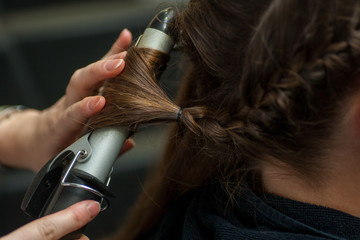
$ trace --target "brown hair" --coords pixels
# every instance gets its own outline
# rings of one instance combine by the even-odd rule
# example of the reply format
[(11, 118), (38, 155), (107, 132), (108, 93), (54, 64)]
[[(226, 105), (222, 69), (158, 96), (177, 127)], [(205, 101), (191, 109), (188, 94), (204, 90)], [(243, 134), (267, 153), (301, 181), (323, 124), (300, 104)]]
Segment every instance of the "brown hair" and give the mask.
[(261, 164), (281, 162), (290, 166), (308, 179), (318, 181), (325, 163), (317, 160), (327, 149), (342, 107), (353, 89), (358, 87), (357, 77), (360, 52), (359, 5), (357, 1), (346, 0), (240, 1), (220, 1), (198, 0), (190, 2), (185, 10), (179, 14), (175, 25), (180, 29), (179, 43), (191, 63), (180, 92), (177, 104), (173, 103), (155, 83), (156, 73), (150, 51), (143, 49), (130, 49), (126, 61), (126, 69), (118, 78), (108, 84), (103, 92), (108, 102), (103, 112), (93, 120), (92, 126), (96, 128), (111, 125), (125, 125), (134, 130), (138, 125), (143, 123), (176, 121), (180, 106), (184, 109), (179, 123), (174, 127), (164, 157), (155, 172), (146, 183), (145, 190), (135, 205), (117, 239), (133, 239), (147, 233), (159, 220), (169, 204), (186, 193), (213, 182), (220, 183), (230, 197), (245, 183), (251, 187), (261, 186)]

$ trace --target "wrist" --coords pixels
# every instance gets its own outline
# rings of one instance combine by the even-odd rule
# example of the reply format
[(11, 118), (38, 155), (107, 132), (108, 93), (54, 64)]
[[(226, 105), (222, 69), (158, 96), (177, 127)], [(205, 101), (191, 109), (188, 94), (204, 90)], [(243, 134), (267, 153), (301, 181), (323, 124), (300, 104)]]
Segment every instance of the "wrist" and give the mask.
[(12, 114), (20, 112), (28, 108), (22, 105), (2, 105), (4, 106), (0, 106), (0, 121), (5, 119), (10, 118), (10, 117)]
[(0, 163), (10, 167), (25, 168), (31, 168), (28, 162), (31, 157), (31, 153), (37, 151), (33, 144), (34, 140), (34, 133), (38, 127), (36, 125), (38, 120), (39, 112), (38, 110), (30, 109), (20, 111), (15, 109), (11, 109), (15, 111), (8, 111), (0, 121)]

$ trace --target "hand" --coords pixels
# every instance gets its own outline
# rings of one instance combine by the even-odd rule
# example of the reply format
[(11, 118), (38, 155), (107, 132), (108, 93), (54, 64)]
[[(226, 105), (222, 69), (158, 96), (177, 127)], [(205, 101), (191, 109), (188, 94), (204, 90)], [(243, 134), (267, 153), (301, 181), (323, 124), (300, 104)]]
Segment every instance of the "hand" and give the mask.
[[(89, 118), (99, 112), (105, 106), (105, 99), (101, 96), (90, 96), (95, 88), (102, 84), (101, 82), (116, 76), (123, 70), (125, 64), (123, 59), (127, 53), (123, 51), (128, 48), (131, 42), (132, 36), (128, 30), (124, 30), (108, 52), (101, 60), (76, 71), (71, 78), (66, 90), (66, 94), (52, 106), (44, 111), (28, 110), (13, 115), (8, 119), (0, 121), (0, 161), (4, 164), (9, 166), (39, 170), (44, 163), (78, 138), (85, 126)], [(134, 144), (131, 139), (125, 143), (124, 150), (132, 148)]]
[[(99, 204), (94, 201), (88, 200), (81, 202), (77, 203), (66, 209), (50, 215), (44, 217), (34, 221), (26, 225), (3, 237), (0, 240), (24, 240), (22, 239), (31, 240), (53, 240), (58, 239), (84, 226), (97, 216), (100, 210)], [(79, 240), (84, 240), (88, 239), (84, 234)]]

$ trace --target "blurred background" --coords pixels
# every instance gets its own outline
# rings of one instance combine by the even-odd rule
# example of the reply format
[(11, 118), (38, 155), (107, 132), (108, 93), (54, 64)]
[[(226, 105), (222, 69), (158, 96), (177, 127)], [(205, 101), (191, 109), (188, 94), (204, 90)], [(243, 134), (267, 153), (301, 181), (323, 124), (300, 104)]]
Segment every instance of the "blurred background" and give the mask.
[[(32, 108), (43, 109), (50, 106), (63, 95), (67, 84), (74, 71), (99, 59), (106, 53), (118, 36), (122, 29), (127, 28), (133, 33), (134, 39), (141, 34), (148, 23), (159, 10), (168, 5), (159, 0), (104, 0), (100, 1), (92, 0), (0, 0), (0, 105), (22, 104)], [(165, 143), (168, 131), (168, 126), (143, 128), (134, 138), (137, 144), (136, 148), (127, 153), (117, 161), (110, 186), (116, 194), (116, 199), (110, 199), (110, 209), (101, 213), (87, 229), (86, 234), (93, 239), (97, 239), (114, 231), (131, 205), (142, 190), (142, 182), (148, 168), (154, 165), (161, 156)], [(32, 220), (20, 210), (20, 205), (26, 190), (35, 174), (28, 171), (0, 168), (0, 237), (9, 232)], [(182, 73), (177, 67), (178, 53), (173, 53), (168, 69), (162, 77), (161, 83), (171, 97), (175, 96)], [(186, 0), (176, 2), (180, 7), (185, 4)], [(166, 0), (171, 4), (176, 4), (174, 0)]]

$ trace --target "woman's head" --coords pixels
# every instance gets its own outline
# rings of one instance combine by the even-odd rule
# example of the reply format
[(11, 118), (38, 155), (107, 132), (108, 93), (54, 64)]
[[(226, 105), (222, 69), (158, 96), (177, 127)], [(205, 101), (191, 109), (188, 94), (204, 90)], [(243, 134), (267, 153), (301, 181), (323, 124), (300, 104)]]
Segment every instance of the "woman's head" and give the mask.
[[(259, 175), (262, 164), (275, 163), (285, 163), (304, 176), (314, 180), (320, 180), (321, 172), (326, 164), (320, 160), (331, 147), (334, 128), (339, 122), (347, 109), (349, 98), (359, 86), (358, 76), (360, 49), (360, 33), (359, 28), (360, 6), (358, 1), (291, 1), (276, 0), (253, 3), (242, 1), (226, 1), (226, 3), (214, 1), (191, 1), (186, 10), (180, 14), (179, 23), (183, 30), (182, 39), (186, 51), (194, 63), (181, 104), (206, 106), (211, 113), (211, 118), (216, 120), (216, 124), (205, 118), (199, 120), (205, 127), (209, 124), (220, 125), (215, 128), (221, 137), (216, 143), (218, 154), (222, 155), (225, 148), (231, 149), (235, 158), (226, 168), (239, 164), (249, 170), (252, 176)], [(204, 131), (213, 131), (210, 127)]]
[[(146, 189), (148, 194), (141, 196), (130, 219), (130, 223), (124, 232), (128, 238), (130, 232), (137, 234), (151, 227), (170, 202), (187, 192), (212, 182), (219, 182), (230, 193), (240, 189), (242, 185), (261, 186), (262, 167), (269, 164), (284, 164), (312, 181), (319, 181), (326, 164), (323, 158), (332, 146), (332, 141), (350, 98), (359, 87), (360, 33), (358, 29), (360, 14), (359, 1), (343, 0), (299, 0), (247, 1), (193, 0), (179, 15), (175, 24), (179, 34), (179, 43), (190, 63), (176, 104), (169, 100), (156, 85), (146, 84), (141, 86), (133, 81), (135, 77), (127, 74), (141, 65), (134, 66), (127, 60), (127, 68), (117, 81), (125, 80), (127, 88), (115, 89), (119, 102), (114, 98), (108, 104), (122, 110), (128, 108), (126, 121), (119, 120), (116, 124), (136, 125), (151, 122), (176, 122), (179, 107), (183, 108), (181, 119), (172, 132), (164, 158)], [(154, 102), (151, 114), (141, 115), (148, 110), (134, 97), (135, 104), (121, 98), (129, 93)], [(131, 60), (147, 62), (146, 51)], [(141, 83), (153, 82), (154, 77), (135, 71), (145, 77)], [(154, 91), (136, 94), (150, 86)], [(129, 51), (130, 57), (135, 56)]]
[(359, 1), (285, 1), (275, 0), (267, 10), (252, 34), (252, 38), (247, 47), (243, 68), (243, 73), (239, 83), (243, 104), (249, 111), (243, 119), (259, 130), (259, 143), (254, 136), (254, 143), (261, 144), (260, 148), (264, 154), (264, 161), (268, 157), (285, 162), (304, 175), (310, 177), (318, 176), (325, 163), (319, 160), (331, 146), (331, 140), (341, 118), (348, 107), (348, 99), (358, 87), (360, 32), (358, 28), (359, 20)]

